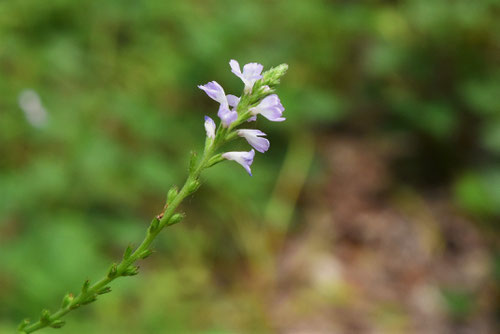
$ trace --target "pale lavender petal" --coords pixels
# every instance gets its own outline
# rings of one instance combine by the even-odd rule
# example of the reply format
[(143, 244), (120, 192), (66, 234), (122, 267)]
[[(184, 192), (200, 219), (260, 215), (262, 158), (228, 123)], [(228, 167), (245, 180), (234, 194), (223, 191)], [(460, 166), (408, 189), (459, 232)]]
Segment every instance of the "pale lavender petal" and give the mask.
[(249, 92), (252, 90), (254, 83), (258, 80), (262, 78), (261, 73), (263, 69), (263, 65), (256, 63), (249, 63), (243, 66), (243, 73), (241, 71), (239, 63), (235, 60), (230, 60), (229, 65), (230, 63), (231, 71), (243, 81), (245, 85), (245, 91)]
[(227, 101), (225, 93), (222, 87), (215, 80), (204, 85), (199, 85), (198, 87), (206, 92), (209, 97), (218, 102), (221, 104), (227, 104)]
[(249, 63), (243, 66), (243, 75), (247, 80), (255, 82), (257, 80), (262, 78), (262, 77), (261, 73), (263, 69), (263, 65), (256, 63)]
[(242, 75), (239, 63), (235, 60), (231, 59), (229, 63), (231, 68), (231, 71), (237, 76), (241, 78), (242, 78)]
[(253, 162), (254, 156), (255, 156), (255, 152), (253, 149), (248, 152), (242, 151), (244, 152), (227, 152), (223, 154), (222, 153), (222, 157), (228, 160), (232, 160), (238, 163), (245, 168), (246, 171), (252, 176), (251, 170), (250, 167)]
[(257, 116), (252, 116), (246, 121), (249, 122), (256, 121), (257, 120)]
[(233, 107), (237, 107), (238, 104), (240, 100), (240, 98), (234, 95), (230, 94), (229, 94), (226, 96), (229, 106)]
[(228, 127), (238, 118), (238, 114), (235, 110), (231, 110), (221, 105), (218, 112), (218, 115), (221, 120), (224, 127)]
[(266, 152), (269, 148), (270, 146), (270, 142), (266, 138), (262, 138), (258, 136), (265, 136), (267, 135), (263, 132), (257, 129), (242, 129), (237, 131), (238, 135), (245, 138), (251, 146), (255, 148), (258, 151), (262, 153)]
[(206, 116), (205, 117), (205, 122), (204, 124), (207, 136), (208, 137), (214, 139), (215, 137), (216, 124), (215, 123), (210, 117)]
[(284, 109), (277, 95), (273, 94), (268, 96), (261, 101), (256, 107), (250, 109), (253, 115), (261, 114), (269, 120), (278, 122), (286, 120), (282, 116)]

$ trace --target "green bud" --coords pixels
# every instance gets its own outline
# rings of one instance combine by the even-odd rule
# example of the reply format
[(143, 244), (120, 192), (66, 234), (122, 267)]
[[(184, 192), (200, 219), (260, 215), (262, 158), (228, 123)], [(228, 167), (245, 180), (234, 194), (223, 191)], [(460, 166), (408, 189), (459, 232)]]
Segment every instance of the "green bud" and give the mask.
[(132, 253), (132, 249), (131, 245), (128, 245), (124, 253), (123, 258), (125, 260), (129, 259)]
[(185, 216), (185, 215), (181, 213), (177, 213), (173, 215), (168, 222), (167, 226), (168, 225), (173, 225), (179, 223)]
[(97, 300), (97, 296), (98, 295), (94, 294), (81, 303), (82, 305), (86, 305), (91, 303)]
[(124, 276), (133, 276), (138, 274), (139, 272), (139, 267), (131, 265), (121, 274)]
[(188, 184), (187, 188), (188, 194), (192, 194), (193, 193), (199, 188), (201, 184), (200, 184), (199, 180), (195, 179), (197, 180), (193, 180)]
[(82, 288), (82, 294), (88, 293), (87, 292), (90, 285), (90, 281), (88, 280), (86, 280), (83, 285)]
[(224, 160), (224, 157), (223, 159), (222, 154), (218, 154), (214, 156), (207, 162), (206, 168), (211, 167), (220, 162)]
[(117, 265), (118, 264), (114, 263), (110, 266), (110, 269), (108, 271), (108, 278), (114, 278), (117, 274)]
[(60, 320), (56, 320), (51, 323), (50, 327), (55, 328), (60, 328), (64, 326), (65, 325), (65, 321)]
[(160, 221), (158, 217), (155, 217), (152, 221), (148, 230), (149, 233), (153, 233), (158, 229), (159, 223)]
[(74, 298), (73, 294), (69, 293), (64, 296), (62, 301), (61, 308), (65, 308), (69, 306), (74, 299)]
[(169, 189), (167, 196), (167, 206), (171, 204), (178, 194), (178, 188), (175, 186)]
[(18, 326), (18, 331), (24, 331), (22, 330), (30, 324), (30, 320), (26, 318), (27, 319), (23, 319)]
[(45, 309), (43, 309), (41, 313), (40, 322), (44, 323), (42, 324), (46, 324), (50, 323), (50, 315), (51, 315), (49, 310)]
[(278, 84), (279, 84), (280, 80), (281, 77), (285, 74), (288, 69), (288, 65), (286, 64), (282, 64), (275, 67), (274, 67), (267, 71), (262, 74), (263, 77), (261, 83), (262, 86), (274, 86)]
[(143, 251), (139, 256), (141, 259), (144, 259), (150, 256), (153, 252), (153, 251), (148, 249), (148, 250)]
[(107, 287), (102, 288), (98, 291), (97, 292), (98, 296), (99, 295), (105, 294), (111, 292), (111, 288), (109, 286), (105, 286)]

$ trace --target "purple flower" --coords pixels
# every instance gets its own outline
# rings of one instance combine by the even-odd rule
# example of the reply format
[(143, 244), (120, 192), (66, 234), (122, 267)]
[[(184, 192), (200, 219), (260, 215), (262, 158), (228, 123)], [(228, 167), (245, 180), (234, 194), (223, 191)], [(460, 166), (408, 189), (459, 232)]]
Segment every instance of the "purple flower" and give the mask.
[(207, 137), (213, 139), (215, 138), (215, 131), (216, 127), (215, 123), (210, 117), (206, 116), (204, 117), (205, 121), (204, 125), (206, 132)]
[(250, 109), (252, 115), (255, 116), (258, 114), (260, 114), (267, 118), (268, 120), (273, 121), (280, 122), (286, 120), (282, 115), (284, 108), (276, 94), (272, 94), (264, 98), (257, 106)]
[(245, 169), (249, 174), (251, 177), (252, 175), (250, 167), (253, 161), (254, 155), (255, 155), (255, 151), (253, 149), (248, 152), (242, 151), (244, 152), (227, 152), (223, 154), (222, 153), (222, 157), (228, 160), (232, 160), (238, 163), (245, 168)]
[(252, 147), (253, 147), (258, 151), (262, 153), (266, 152), (269, 148), (270, 146), (270, 142), (266, 138), (262, 138), (258, 136), (265, 136), (267, 135), (263, 132), (259, 130), (255, 129), (242, 129), (237, 131), (237, 133), (240, 137), (244, 137)]
[[(218, 115), (222, 122), (224, 127), (227, 127), (233, 122), (237, 119), (238, 115), (235, 110), (230, 110), (229, 107), (228, 97), (225, 94), (223, 89), (215, 80), (204, 85), (199, 85), (198, 87), (206, 92), (209, 97), (218, 102), (220, 105), (217, 116)], [(232, 97), (231, 99), (233, 102), (234, 100)]]
[(235, 60), (230, 60), (229, 65), (230, 63), (231, 71), (243, 81), (245, 85), (245, 92), (251, 92), (253, 86), (256, 81), (262, 78), (261, 73), (263, 69), (263, 65), (256, 63), (249, 63), (243, 66), (243, 73), (241, 71), (239, 63)]

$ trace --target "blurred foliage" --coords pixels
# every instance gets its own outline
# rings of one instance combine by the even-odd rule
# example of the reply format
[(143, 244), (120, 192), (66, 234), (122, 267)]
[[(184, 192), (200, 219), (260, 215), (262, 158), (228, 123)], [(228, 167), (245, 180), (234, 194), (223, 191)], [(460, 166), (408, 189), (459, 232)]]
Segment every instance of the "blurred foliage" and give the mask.
[[(232, 279), (236, 267), (243, 271), (254, 262), (265, 262), (266, 252), (258, 249), (261, 235), (270, 231), (260, 222), (286, 156), (295, 152), (288, 144), (297, 133), (309, 136), (336, 130), (394, 139), (404, 153), (394, 166), (400, 184), (437, 185), (454, 191), (458, 205), (485, 222), (497, 221), (500, 214), (500, 75), (499, 58), (500, 4), (499, 0), (303, 1), (120, 1), (18, 0), (0, 2), (0, 306), (0, 331), (10, 332), (12, 324), (27, 315), (35, 316), (42, 306), (56, 305), (63, 294), (77, 289), (84, 278), (96, 279), (130, 242), (138, 242), (151, 216), (160, 210), (168, 187), (183, 182), (189, 151), (201, 147), (203, 139), (203, 114), (216, 113), (216, 106), (195, 86), (216, 79), (231, 93), (238, 93), (243, 85), (229, 70), (228, 62), (232, 57), (243, 63), (256, 60), (267, 67), (285, 62), (291, 67), (279, 92), (286, 109), (287, 125), (278, 127), (260, 120), (257, 126), (267, 132), (272, 143), (270, 153), (256, 157), (253, 179), (246, 176), (242, 169), (228, 163), (208, 172), (203, 190), (187, 203), (188, 221), (167, 231), (156, 246), (158, 253), (143, 266), (152, 274), (116, 283), (115, 292), (87, 310), (72, 316), (64, 333), (155, 332), (205, 329), (207, 333), (223, 333), (244, 329), (254, 333), (270, 331), (261, 295), (249, 296)], [(27, 121), (17, 102), (21, 93), (28, 88), (38, 92), (48, 117), (45, 125), (36, 128)], [(447, 294), (453, 313), (462, 313), (468, 308), (460, 294)]]

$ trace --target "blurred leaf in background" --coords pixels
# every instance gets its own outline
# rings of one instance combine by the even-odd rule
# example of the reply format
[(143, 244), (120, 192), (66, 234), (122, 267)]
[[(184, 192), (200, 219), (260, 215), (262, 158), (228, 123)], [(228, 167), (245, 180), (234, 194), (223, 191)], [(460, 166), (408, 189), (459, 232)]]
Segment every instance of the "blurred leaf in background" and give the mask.
[[(303, 213), (320, 198), (330, 171), (316, 147), (328, 147), (330, 138), (340, 134), (386, 141), (397, 154), (388, 160), (393, 189), (444, 190), (465, 213), (490, 231), (498, 232), (500, 187), (498, 179), (500, 143), (499, 62), (500, 3), (496, 0), (307, 1), (295, 0), (237, 2), (227, 1), (50, 1), (21, 0), (0, 2), (0, 263), (0, 332), (10, 332), (21, 318), (36, 315), (42, 307), (58, 304), (63, 293), (77, 290), (83, 279), (97, 279), (130, 242), (139, 241), (150, 217), (160, 210), (168, 188), (183, 181), (190, 150), (199, 150), (203, 141), (203, 114), (216, 114), (216, 106), (195, 87), (213, 79), (223, 84), (229, 94), (241, 91), (241, 81), (229, 72), (228, 60), (261, 62), (266, 67), (285, 62), (291, 67), (279, 91), (286, 109), (287, 125), (259, 124), (271, 141), (270, 152), (256, 157), (253, 179), (227, 163), (207, 173), (203, 190), (184, 205), (189, 219), (164, 233), (156, 245), (157, 254), (144, 263), (140, 277), (117, 283), (113, 293), (83, 312), (75, 313), (62, 333), (232, 332), (267, 333), (279, 328), (270, 311), (269, 291), (277, 259), (287, 240), (314, 222)], [(20, 100), (26, 91), (35, 93), (45, 113), (44, 121), (34, 126)], [(406, 316), (391, 304), (380, 309), (389, 326), (399, 329)], [(445, 296), (452, 313), (475, 307), (452, 293)], [(311, 196), (304, 199), (303, 186)]]

